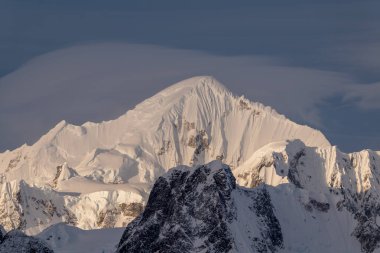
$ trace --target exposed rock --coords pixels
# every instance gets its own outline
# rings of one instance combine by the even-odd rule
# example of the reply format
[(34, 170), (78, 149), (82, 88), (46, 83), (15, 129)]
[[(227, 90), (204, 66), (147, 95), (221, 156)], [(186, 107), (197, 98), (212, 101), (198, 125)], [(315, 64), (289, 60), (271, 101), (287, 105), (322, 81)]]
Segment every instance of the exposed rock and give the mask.
[(5, 237), (6, 232), (2, 225), (0, 225), (0, 244), (3, 240), (4, 235)]
[(303, 188), (301, 184), (301, 182), (299, 178), (298, 166), (301, 164), (300, 160), (305, 154), (304, 150), (302, 150), (297, 153), (296, 154), (290, 162), (289, 164), (288, 177), (289, 181), (293, 183), (296, 187), (301, 188)]
[(169, 141), (165, 141), (164, 139), (162, 147), (160, 149), (157, 154), (158, 155), (160, 156), (164, 154), (169, 151), (171, 147), (171, 142)]
[(206, 131), (204, 130), (200, 130), (199, 132), (198, 130), (195, 136), (190, 136), (189, 143), (188, 141), (188, 146), (194, 148), (194, 150), (192, 158), (190, 162), (190, 164), (193, 164), (198, 161), (198, 157), (204, 150), (208, 148), (209, 144), (209, 142)]
[(128, 216), (136, 217), (140, 215), (143, 211), (144, 206), (143, 205), (142, 203), (133, 203), (127, 204), (123, 203), (119, 205), (119, 206), (123, 214), (123, 215)]
[[(117, 252), (210, 252), (237, 252), (238, 246), (233, 228), (238, 221), (238, 216), (236, 202), (245, 203), (247, 210), (251, 210), (251, 215), (257, 218), (262, 227), (260, 233), (256, 235), (257, 241), (249, 245), (251, 251), (258, 250), (258, 252), (274, 252), (283, 246), (280, 225), (274, 214), (269, 194), (262, 188), (255, 191), (241, 189), (236, 186), (235, 179), (228, 166), (221, 164), (218, 160), (209, 164), (200, 166), (193, 169), (184, 166), (173, 169), (166, 175), (157, 180), (152, 190), (145, 210), (138, 218), (128, 225), (120, 241)], [(252, 207), (247, 208), (250, 202)], [(239, 200), (244, 197), (244, 201)]]
[(260, 227), (262, 239), (255, 237), (254, 244), (256, 250), (261, 253), (268, 252), (276, 252), (276, 249), (283, 248), (283, 237), (280, 224), (274, 213), (273, 208), (271, 201), (270, 195), (264, 186), (263, 188), (257, 190), (254, 200), (253, 205), (249, 207), (255, 211), (256, 215), (260, 218), (261, 222), (262, 223)]
[(330, 206), (330, 204), (329, 203), (325, 203), (319, 202), (318, 201), (314, 199), (310, 199), (310, 202), (308, 203), (312, 204), (310, 205), (319, 211), (323, 212), (327, 212), (329, 210)]
[(251, 107), (249, 106), (249, 102), (245, 101), (242, 99), (240, 99), (239, 102), (239, 109), (242, 110), (251, 110)]
[(35, 237), (25, 235), (22, 231), (18, 230), (13, 230), (4, 235), (0, 243), (0, 253), (53, 253), (53, 252), (46, 243), (39, 239)]

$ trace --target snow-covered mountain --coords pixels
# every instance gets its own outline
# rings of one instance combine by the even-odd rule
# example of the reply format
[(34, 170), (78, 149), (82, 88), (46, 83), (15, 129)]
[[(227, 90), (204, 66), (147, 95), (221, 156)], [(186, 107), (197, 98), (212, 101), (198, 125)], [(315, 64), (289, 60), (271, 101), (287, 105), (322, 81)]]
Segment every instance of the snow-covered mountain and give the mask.
[(256, 152), (252, 158), (234, 172), (240, 185), (251, 188), (261, 184), (269, 186), (272, 190), (271, 195), (275, 206), (278, 211), (278, 217), (282, 225), (285, 241), (298, 242), (297, 248), (304, 252), (316, 252), (318, 248), (322, 252), (380, 252), (380, 156), (380, 152), (368, 150), (349, 154), (342, 153), (335, 147), (316, 148), (308, 147), (300, 141), (292, 141), (269, 144)]
[[(292, 122), (270, 108), (234, 95), (212, 77), (195, 77), (173, 85), (144, 101), (117, 119), (99, 123), (86, 123), (81, 126), (75, 126), (62, 121), (32, 146), (24, 145), (18, 149), (0, 154), (0, 222), (6, 230), (20, 229), (30, 234), (36, 234), (58, 252), (74, 251), (84, 245), (78, 238), (88, 241), (96, 240), (97, 244), (85, 244), (91, 251), (102, 243), (102, 249), (111, 252), (116, 249), (108, 239), (111, 234), (120, 234), (120, 230), (110, 229), (128, 225), (118, 246), (118, 252), (139, 252), (142, 246), (149, 252), (366, 252), (380, 252), (380, 152), (367, 150), (349, 154), (342, 153), (318, 131)], [(105, 229), (100, 231), (82, 231), (96, 228)]]
[(117, 119), (99, 123), (86, 123), (81, 126), (72, 125), (62, 121), (33, 145), (24, 145), (17, 149), (0, 154), (0, 182), (1, 186), (0, 203), (0, 223), (8, 230), (17, 228), (34, 234), (55, 223), (64, 222), (86, 229), (124, 226), (141, 213), (145, 205), (151, 188), (156, 179), (171, 168), (178, 165), (194, 165), (206, 163), (216, 159), (221, 160), (234, 170), (246, 163), (256, 151), (269, 143), (291, 139), (300, 139), (309, 147), (330, 147), (329, 143), (319, 131), (292, 122), (268, 107), (249, 101), (243, 97), (236, 97), (222, 85), (211, 77), (195, 77), (173, 85), (141, 103)]
[(299, 252), (319, 253), (346, 252), (350, 253), (365, 252), (380, 252), (380, 218), (379, 175), (380, 158), (379, 153), (368, 151), (347, 155), (342, 153), (334, 147), (320, 148), (312, 148), (297, 140), (270, 144), (257, 151), (242, 167), (233, 171), (237, 178), (237, 183), (230, 168), (218, 161), (192, 168), (181, 166), (173, 169), (156, 181), (144, 212), (127, 226), (118, 246), (118, 253), (131, 252), (280, 252), (286, 253)]

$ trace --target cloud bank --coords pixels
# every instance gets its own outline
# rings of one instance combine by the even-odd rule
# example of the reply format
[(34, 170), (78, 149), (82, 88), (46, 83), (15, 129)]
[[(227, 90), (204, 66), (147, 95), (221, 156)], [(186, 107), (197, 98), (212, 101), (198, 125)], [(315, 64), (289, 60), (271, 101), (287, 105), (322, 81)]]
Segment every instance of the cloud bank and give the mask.
[(380, 83), (359, 85), (348, 76), (335, 72), (288, 66), (283, 62), (274, 58), (254, 56), (245, 57), (235, 56), (219, 56), (188, 50), (169, 49), (155, 46), (118, 43), (99, 43), (90, 45), (83, 45), (59, 50), (37, 57), (12, 73), (0, 79), (0, 140), (0, 150), (12, 149), (26, 142), (30, 145), (58, 122), (63, 119), (75, 124), (81, 124), (87, 121), (100, 121), (116, 118), (138, 103), (169, 85), (186, 78), (197, 75), (212, 75), (226, 85), (234, 93), (271, 106), (281, 113), (300, 123), (308, 124), (329, 131), (322, 116), (324, 112), (321, 108), (329, 99), (337, 96), (343, 98), (341, 102), (363, 109), (380, 109), (380, 103), (376, 96), (380, 93)]

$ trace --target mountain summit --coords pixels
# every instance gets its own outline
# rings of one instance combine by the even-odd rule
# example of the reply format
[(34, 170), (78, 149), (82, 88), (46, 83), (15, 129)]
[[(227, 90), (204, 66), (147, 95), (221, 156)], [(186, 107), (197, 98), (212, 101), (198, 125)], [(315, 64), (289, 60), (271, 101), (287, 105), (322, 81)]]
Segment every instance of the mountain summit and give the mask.
[[(87, 122), (79, 127), (62, 121), (31, 146), (24, 145), (17, 149), (0, 154), (0, 183), (3, 189), (0, 199), (1, 211), (0, 222), (7, 229), (18, 228), (34, 234), (48, 226), (62, 221), (86, 229), (107, 227), (124, 226), (140, 213), (147, 200), (151, 188), (156, 179), (171, 168), (180, 165), (194, 166), (217, 160), (229, 165), (233, 171), (243, 164), (258, 150), (269, 143), (294, 139), (300, 139), (309, 147), (327, 147), (331, 145), (321, 132), (311, 128), (294, 123), (272, 109), (261, 104), (252, 102), (243, 97), (235, 96), (214, 78), (201, 76), (188, 79), (171, 86), (139, 104), (133, 109), (114, 120), (97, 123)], [(42, 206), (52, 211), (42, 212)]]
[[(380, 153), (369, 150), (348, 154), (343, 153), (329, 143), (322, 133), (307, 126), (298, 125), (268, 107), (234, 95), (213, 77), (194, 77), (170, 86), (114, 120), (98, 123), (88, 122), (78, 127), (62, 121), (31, 146), (24, 145), (17, 149), (0, 154), (0, 223), (6, 230), (19, 229), (30, 235), (36, 234), (47, 227), (62, 222), (79, 228), (72, 229), (61, 223), (41, 235), (53, 249), (63, 246), (56, 235), (49, 243), (51, 233), (59, 230), (61, 234), (82, 229), (127, 227), (118, 247), (118, 252), (141, 252), (142, 247), (148, 252), (349, 252), (379, 253), (380, 243)], [(75, 234), (64, 238), (76, 238)]]

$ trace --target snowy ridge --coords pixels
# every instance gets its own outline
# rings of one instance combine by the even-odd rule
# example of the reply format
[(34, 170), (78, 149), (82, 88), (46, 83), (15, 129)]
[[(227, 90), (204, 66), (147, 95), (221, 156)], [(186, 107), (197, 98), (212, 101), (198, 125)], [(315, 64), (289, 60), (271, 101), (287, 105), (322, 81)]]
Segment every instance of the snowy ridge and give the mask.
[[(88, 122), (78, 127), (63, 121), (58, 124), (32, 146), (24, 145), (17, 149), (0, 154), (0, 223), (8, 230), (18, 228), (30, 234), (37, 234), (47, 227), (57, 223), (39, 235), (55, 249), (65, 252), (63, 241), (71, 241), (77, 246), (82, 244), (72, 238), (81, 237), (84, 241), (101, 236), (103, 232), (85, 231), (80, 229), (127, 227), (119, 244), (118, 252), (139, 252), (142, 246), (149, 246), (151, 251), (177, 249), (181, 252), (291, 252), (380, 252), (380, 152), (368, 150), (346, 154), (330, 144), (321, 132), (292, 122), (270, 108), (234, 95), (212, 77), (194, 77), (173, 85), (144, 101), (117, 119), (99, 123)], [(114, 246), (107, 244), (105, 250), (112, 251)]]
[(62, 223), (58, 223), (48, 228), (36, 236), (38, 238), (45, 241), (55, 253), (78, 253), (89, 252), (114, 253), (116, 249), (116, 246), (123, 232), (124, 228), (109, 228), (90, 230), (83, 230), (73, 226)]
[[(180, 164), (189, 165), (201, 164), (218, 159), (234, 168), (240, 166), (257, 150), (268, 143), (290, 139), (300, 139), (309, 146), (330, 146), (329, 142), (319, 131), (292, 122), (270, 108), (258, 103), (253, 103), (242, 97), (236, 97), (217, 81), (211, 77), (194, 77), (173, 85), (143, 102), (117, 119), (99, 123), (86, 123), (81, 126), (75, 126), (63, 121), (58, 124), (32, 146), (24, 145), (17, 149), (0, 154), (0, 184), (4, 186), (13, 181), (18, 182), (22, 180), (30, 187), (41, 189), (41, 199), (49, 200), (51, 196), (44, 198), (45, 187), (58, 196), (50, 201), (62, 203), (64, 207), (59, 208), (60, 212), (69, 212), (78, 227), (86, 229), (118, 226), (122, 226), (134, 218), (145, 204), (150, 190), (155, 180), (169, 169)], [(20, 228), (35, 233), (54, 223), (67, 221), (64, 215), (51, 217), (42, 212), (36, 219), (43, 222), (26, 222), (24, 227), (7, 224), (8, 228)], [(18, 191), (15, 187), (2, 201), (11, 205), (24, 206), (16, 198)], [(95, 204), (101, 199), (106, 199), (101, 206)], [(35, 213), (30, 211), (23, 214), (27, 216)], [(0, 223), (8, 223), (0, 217)], [(17, 224), (23, 224), (21, 218)], [(125, 212), (125, 205), (129, 205)], [(20, 208), (14, 210), (25, 210)]]
[(238, 177), (237, 185), (229, 167), (217, 161), (191, 168), (183, 166), (174, 168), (157, 180), (149, 198), (145, 211), (127, 227), (120, 241), (117, 253), (146, 251), (150, 252), (165, 251), (180, 252), (308, 252), (312, 253), (323, 252), (347, 252), (352, 253), (363, 252), (367, 253), (380, 252), (380, 211), (378, 169), (380, 158), (376, 152), (364, 151), (347, 155), (339, 151), (336, 147), (316, 148), (308, 147), (299, 140), (269, 144), (258, 151), (243, 165), (232, 172)]
[[(0, 203), (2, 207), (0, 214), (2, 224), (7, 231), (16, 228), (21, 229), (30, 234), (36, 234), (44, 228), (56, 223), (62, 222), (88, 229), (99, 227), (105, 228), (114, 227), (123, 227), (138, 215), (142, 211), (144, 204), (143, 194), (126, 188), (120, 188), (96, 189), (92, 192), (79, 194), (61, 192), (57, 192), (49, 187), (36, 187), (30, 186), (24, 181), (12, 181), (4, 184), (0, 196)], [(76, 186), (88, 187), (87, 191), (91, 190), (91, 185), (84, 182), (78, 182)]]
[(340, 151), (336, 146), (324, 147), (309, 147), (299, 140), (293, 140), (268, 144), (253, 154), (253, 156), (237, 169), (234, 172), (240, 185), (251, 188), (258, 184), (263, 183), (273, 186), (291, 182), (299, 187), (299, 188), (326, 193), (330, 192), (330, 189), (348, 189), (357, 193), (364, 193), (369, 191), (378, 192), (380, 175), (377, 168), (380, 168), (380, 156), (378, 152), (367, 150), (347, 154)]
[[(243, 98), (235, 97), (215, 80), (209, 77), (198, 77), (186, 80), (170, 87), (138, 105), (132, 110), (115, 120), (99, 123), (86, 123), (81, 126), (75, 126), (62, 121), (32, 146), (24, 146), (11, 152), (7, 152), (0, 157), (2, 171), (7, 171), (6, 175), (9, 180), (21, 178), (28, 182), (31, 178), (38, 176), (43, 184), (55, 174), (54, 168), (66, 162), (70, 168), (74, 168), (78, 171), (89, 169), (91, 161), (97, 158), (99, 153), (109, 156), (115, 166), (120, 162), (126, 163), (138, 157), (153, 160), (159, 167), (167, 169), (173, 167), (173, 163), (188, 164), (192, 162), (194, 151), (192, 147), (185, 146), (190, 139), (203, 134), (202, 138), (208, 141), (207, 145), (212, 146), (213, 150), (206, 150), (205, 161), (213, 160), (218, 155), (224, 155), (226, 162), (235, 166), (246, 157), (265, 144), (275, 141), (298, 138), (303, 140), (308, 146), (325, 146), (330, 144), (321, 133), (308, 127), (295, 124), (273, 110), (258, 103), (253, 103)], [(175, 147), (179, 148), (176, 154), (166, 154)], [(140, 175), (139, 180), (152, 180)], [(117, 157), (128, 161), (117, 161)], [(23, 173), (17, 173), (21, 168)], [(165, 154), (159, 155), (160, 151)], [(93, 153), (93, 157), (88, 156)]]
[(299, 140), (269, 144), (258, 151), (243, 165), (234, 171), (238, 184), (250, 188), (262, 185), (270, 186), (269, 191), (275, 208), (279, 211), (277, 216), (283, 229), (285, 245), (290, 243), (289, 252), (380, 252), (380, 221), (380, 176), (379, 172), (380, 164), (380, 153), (369, 150), (348, 154), (343, 153), (336, 147), (308, 147)]

